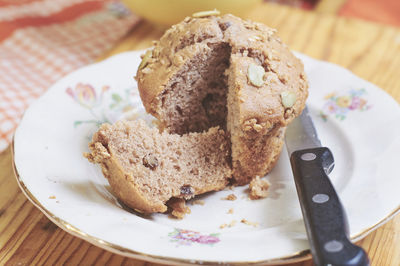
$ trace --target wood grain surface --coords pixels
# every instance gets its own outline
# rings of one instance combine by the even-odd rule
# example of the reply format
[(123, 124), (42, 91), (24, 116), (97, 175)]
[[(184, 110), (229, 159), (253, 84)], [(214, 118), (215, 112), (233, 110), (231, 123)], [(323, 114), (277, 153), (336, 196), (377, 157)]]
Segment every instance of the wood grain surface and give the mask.
[[(331, 15), (309, 12), (271, 4), (263, 4), (248, 15), (251, 19), (262, 22), (277, 29), (283, 41), (293, 49), (317, 58), (336, 63), (352, 71), (359, 76), (378, 85), (400, 102), (400, 29), (353, 19), (341, 18)], [(0, 154), (0, 264), (15, 265), (58, 265), (62, 264), (73, 265), (156, 265), (114, 254), (92, 245), (63, 231), (50, 221), (26, 199), (19, 189), (14, 176), (12, 165), (11, 150), (9, 148)], [(373, 265), (400, 265), (400, 214), (359, 242), (367, 251)], [(145, 22), (141, 22), (116, 46), (102, 58), (121, 52), (136, 49), (142, 49), (150, 46), (152, 40), (159, 38), (164, 31)], [(313, 265), (309, 260), (304, 262), (290, 265), (302, 266)]]

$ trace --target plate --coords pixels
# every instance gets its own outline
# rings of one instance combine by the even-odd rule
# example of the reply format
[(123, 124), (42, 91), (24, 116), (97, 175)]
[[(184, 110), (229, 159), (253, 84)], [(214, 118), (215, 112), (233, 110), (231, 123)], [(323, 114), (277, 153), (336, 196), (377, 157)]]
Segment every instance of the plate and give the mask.
[[(146, 114), (140, 100), (136, 83), (133, 77), (139, 64), (141, 52), (129, 52), (117, 55), (102, 62), (85, 67), (67, 76), (55, 84), (27, 110), (15, 134), (13, 147), (15, 168), (18, 182), (26, 196), (51, 220), (63, 229), (102, 248), (127, 256), (156, 262), (184, 264), (193, 263), (213, 264), (218, 263), (246, 264), (253, 263), (286, 263), (310, 258), (309, 248), (287, 153), (283, 151), (276, 166), (266, 178), (271, 184), (269, 198), (253, 201), (248, 199), (246, 187), (238, 187), (200, 196), (205, 205), (190, 203), (191, 213), (182, 220), (172, 219), (165, 214), (141, 215), (123, 207), (112, 193), (98, 166), (91, 164), (81, 155), (88, 150), (88, 141), (102, 122), (113, 122), (119, 119), (135, 119), (140, 117), (152, 124), (152, 117)], [(396, 214), (399, 210), (400, 202), (398, 170), (398, 151), (400, 147), (400, 105), (382, 90), (338, 66), (297, 54), (303, 60), (310, 83), (310, 93), (308, 105), (323, 144), (331, 148), (335, 158), (336, 165), (330, 176), (347, 211), (351, 237), (355, 241), (363, 237)], [(221, 199), (233, 193), (238, 197), (234, 202)]]

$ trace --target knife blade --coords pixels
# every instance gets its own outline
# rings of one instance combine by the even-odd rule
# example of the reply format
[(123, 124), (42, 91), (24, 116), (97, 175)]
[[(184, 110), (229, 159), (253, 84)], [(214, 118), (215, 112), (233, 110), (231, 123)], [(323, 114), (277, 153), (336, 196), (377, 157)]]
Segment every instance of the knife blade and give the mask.
[(286, 146), (289, 154), (293, 174), (300, 203), (307, 234), (313, 259), (316, 265), (369, 265), (369, 260), (365, 251), (360, 247), (353, 244), (349, 239), (348, 224), (344, 209), (336, 192), (328, 176), (334, 166), (334, 158), (329, 148), (322, 146), (311, 118), (306, 106), (301, 115), (294, 120), (287, 128), (285, 139)]

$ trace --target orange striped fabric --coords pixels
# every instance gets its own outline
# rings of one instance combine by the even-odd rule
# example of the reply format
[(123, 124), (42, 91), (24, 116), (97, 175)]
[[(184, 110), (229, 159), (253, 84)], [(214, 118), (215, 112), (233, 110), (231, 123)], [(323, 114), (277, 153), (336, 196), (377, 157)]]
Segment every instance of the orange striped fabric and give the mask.
[(59, 0), (12, 0), (0, 1), (0, 151), (5, 149), (9, 145), (14, 131), (25, 109), (53, 83), (66, 74), (93, 61), (107, 50), (129, 30), (139, 20), (117, 1)]

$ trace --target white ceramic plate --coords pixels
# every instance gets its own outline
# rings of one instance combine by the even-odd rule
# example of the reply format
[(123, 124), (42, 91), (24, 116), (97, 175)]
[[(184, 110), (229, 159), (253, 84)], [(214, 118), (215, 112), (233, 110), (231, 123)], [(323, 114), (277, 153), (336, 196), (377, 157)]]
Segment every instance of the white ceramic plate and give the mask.
[[(90, 164), (81, 154), (88, 150), (87, 144), (100, 123), (125, 118), (143, 117), (150, 122), (152, 118), (145, 114), (133, 77), (140, 61), (139, 52), (127, 52), (76, 71), (58, 82), (27, 110), (14, 138), (14, 159), (18, 182), (28, 198), (54, 222), (65, 230), (96, 245), (127, 256), (160, 262), (190, 263), (195, 262), (210, 263), (273, 263), (288, 262), (309, 258), (309, 248), (287, 154), (284, 150), (276, 167), (266, 178), (271, 182), (270, 197), (256, 201), (248, 200), (245, 186), (201, 196), (206, 204), (190, 206), (192, 213), (182, 220), (171, 219), (166, 214), (156, 214), (146, 217), (125, 209), (110, 192), (109, 185), (97, 166)], [(331, 178), (347, 211), (352, 240), (361, 238), (395, 214), (400, 207), (400, 181), (398, 170), (400, 143), (400, 105), (379, 88), (355, 76), (348, 71), (335, 65), (315, 60), (300, 54), (310, 81), (310, 93), (308, 104), (322, 143), (332, 149), (336, 163)], [(232, 192), (238, 197), (236, 201), (220, 200)], [(221, 224), (229, 224), (233, 221), (238, 221), (234, 226), (221, 229)], [(242, 218), (259, 225), (255, 226), (241, 223)], [(233, 214), (227, 212), (232, 208)]]

